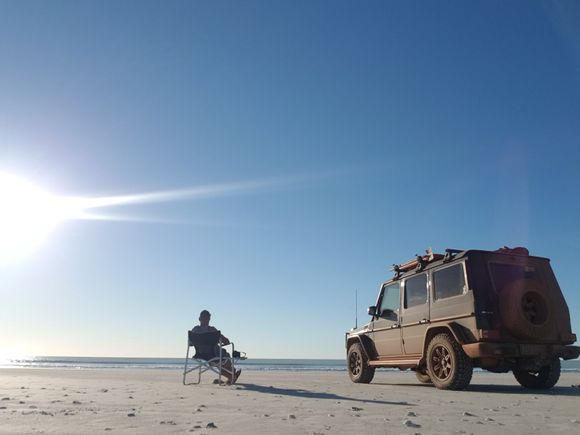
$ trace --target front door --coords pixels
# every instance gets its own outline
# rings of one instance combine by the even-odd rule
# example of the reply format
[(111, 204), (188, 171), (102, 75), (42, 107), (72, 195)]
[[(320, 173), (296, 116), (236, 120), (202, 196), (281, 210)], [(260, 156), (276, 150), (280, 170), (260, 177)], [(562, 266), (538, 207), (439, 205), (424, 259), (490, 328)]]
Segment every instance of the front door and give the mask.
[(401, 317), (402, 340), (404, 349), (406, 355), (418, 355), (422, 354), (425, 335), (430, 317), (429, 313), (428, 282), (427, 273), (422, 273), (403, 280), (403, 307)]
[(400, 314), (400, 285), (397, 281), (396, 283), (383, 286), (377, 306), (377, 316), (373, 322), (372, 331), (373, 339), (379, 358), (394, 356), (399, 356), (402, 354), (401, 333), (399, 320)]

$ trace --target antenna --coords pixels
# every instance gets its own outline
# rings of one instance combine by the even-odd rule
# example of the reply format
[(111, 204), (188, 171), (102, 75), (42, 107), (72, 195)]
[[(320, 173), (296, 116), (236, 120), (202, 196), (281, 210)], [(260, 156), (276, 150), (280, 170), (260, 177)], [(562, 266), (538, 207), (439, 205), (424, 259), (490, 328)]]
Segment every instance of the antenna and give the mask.
[(358, 326), (358, 290), (355, 289), (355, 328), (359, 327)]

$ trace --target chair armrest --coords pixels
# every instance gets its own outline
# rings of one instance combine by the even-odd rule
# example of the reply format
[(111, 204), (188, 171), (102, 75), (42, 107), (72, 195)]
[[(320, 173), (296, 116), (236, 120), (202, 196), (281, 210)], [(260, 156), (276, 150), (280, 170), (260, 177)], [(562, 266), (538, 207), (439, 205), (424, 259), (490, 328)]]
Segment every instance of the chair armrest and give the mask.
[(227, 346), (231, 346), (232, 348), (232, 353), (234, 350), (234, 344), (231, 340), (228, 344), (219, 344), (220, 348), (226, 348)]

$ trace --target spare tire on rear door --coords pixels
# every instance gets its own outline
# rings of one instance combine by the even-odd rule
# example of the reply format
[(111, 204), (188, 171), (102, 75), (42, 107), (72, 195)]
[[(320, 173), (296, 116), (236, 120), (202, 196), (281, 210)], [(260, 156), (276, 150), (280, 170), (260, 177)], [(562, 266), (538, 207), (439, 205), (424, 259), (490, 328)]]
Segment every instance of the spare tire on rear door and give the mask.
[(514, 281), (501, 290), (500, 311), (502, 323), (513, 335), (523, 338), (538, 339), (549, 339), (554, 332), (554, 326), (553, 311), (550, 300), (547, 296), (543, 287), (537, 281), (530, 279), (519, 279)]

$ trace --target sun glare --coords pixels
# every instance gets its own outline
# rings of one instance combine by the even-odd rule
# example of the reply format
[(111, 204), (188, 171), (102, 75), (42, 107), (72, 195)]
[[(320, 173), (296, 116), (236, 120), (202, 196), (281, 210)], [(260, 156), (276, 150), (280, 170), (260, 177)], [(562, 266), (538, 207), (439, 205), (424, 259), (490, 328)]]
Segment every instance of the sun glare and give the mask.
[(8, 348), (4, 347), (0, 347), (0, 365), (4, 364), (8, 364), (14, 361), (24, 360), (29, 357), (19, 348), (10, 347)]
[[(195, 186), (183, 189), (145, 192), (126, 195), (89, 197), (58, 196), (50, 193), (32, 183), (12, 174), (0, 171), (0, 265), (17, 263), (35, 250), (58, 224), (66, 220), (79, 219), (116, 220), (120, 218), (89, 213), (91, 210), (140, 203), (154, 203), (196, 199), (244, 193), (270, 188), (277, 185), (285, 185), (304, 182), (307, 178), (303, 176)], [(139, 218), (130, 218), (124, 220), (147, 221)]]
[(58, 223), (70, 217), (74, 212), (72, 204), (43, 190), (35, 185), (10, 174), (0, 172), (0, 263), (13, 263), (30, 253), (42, 243)]

